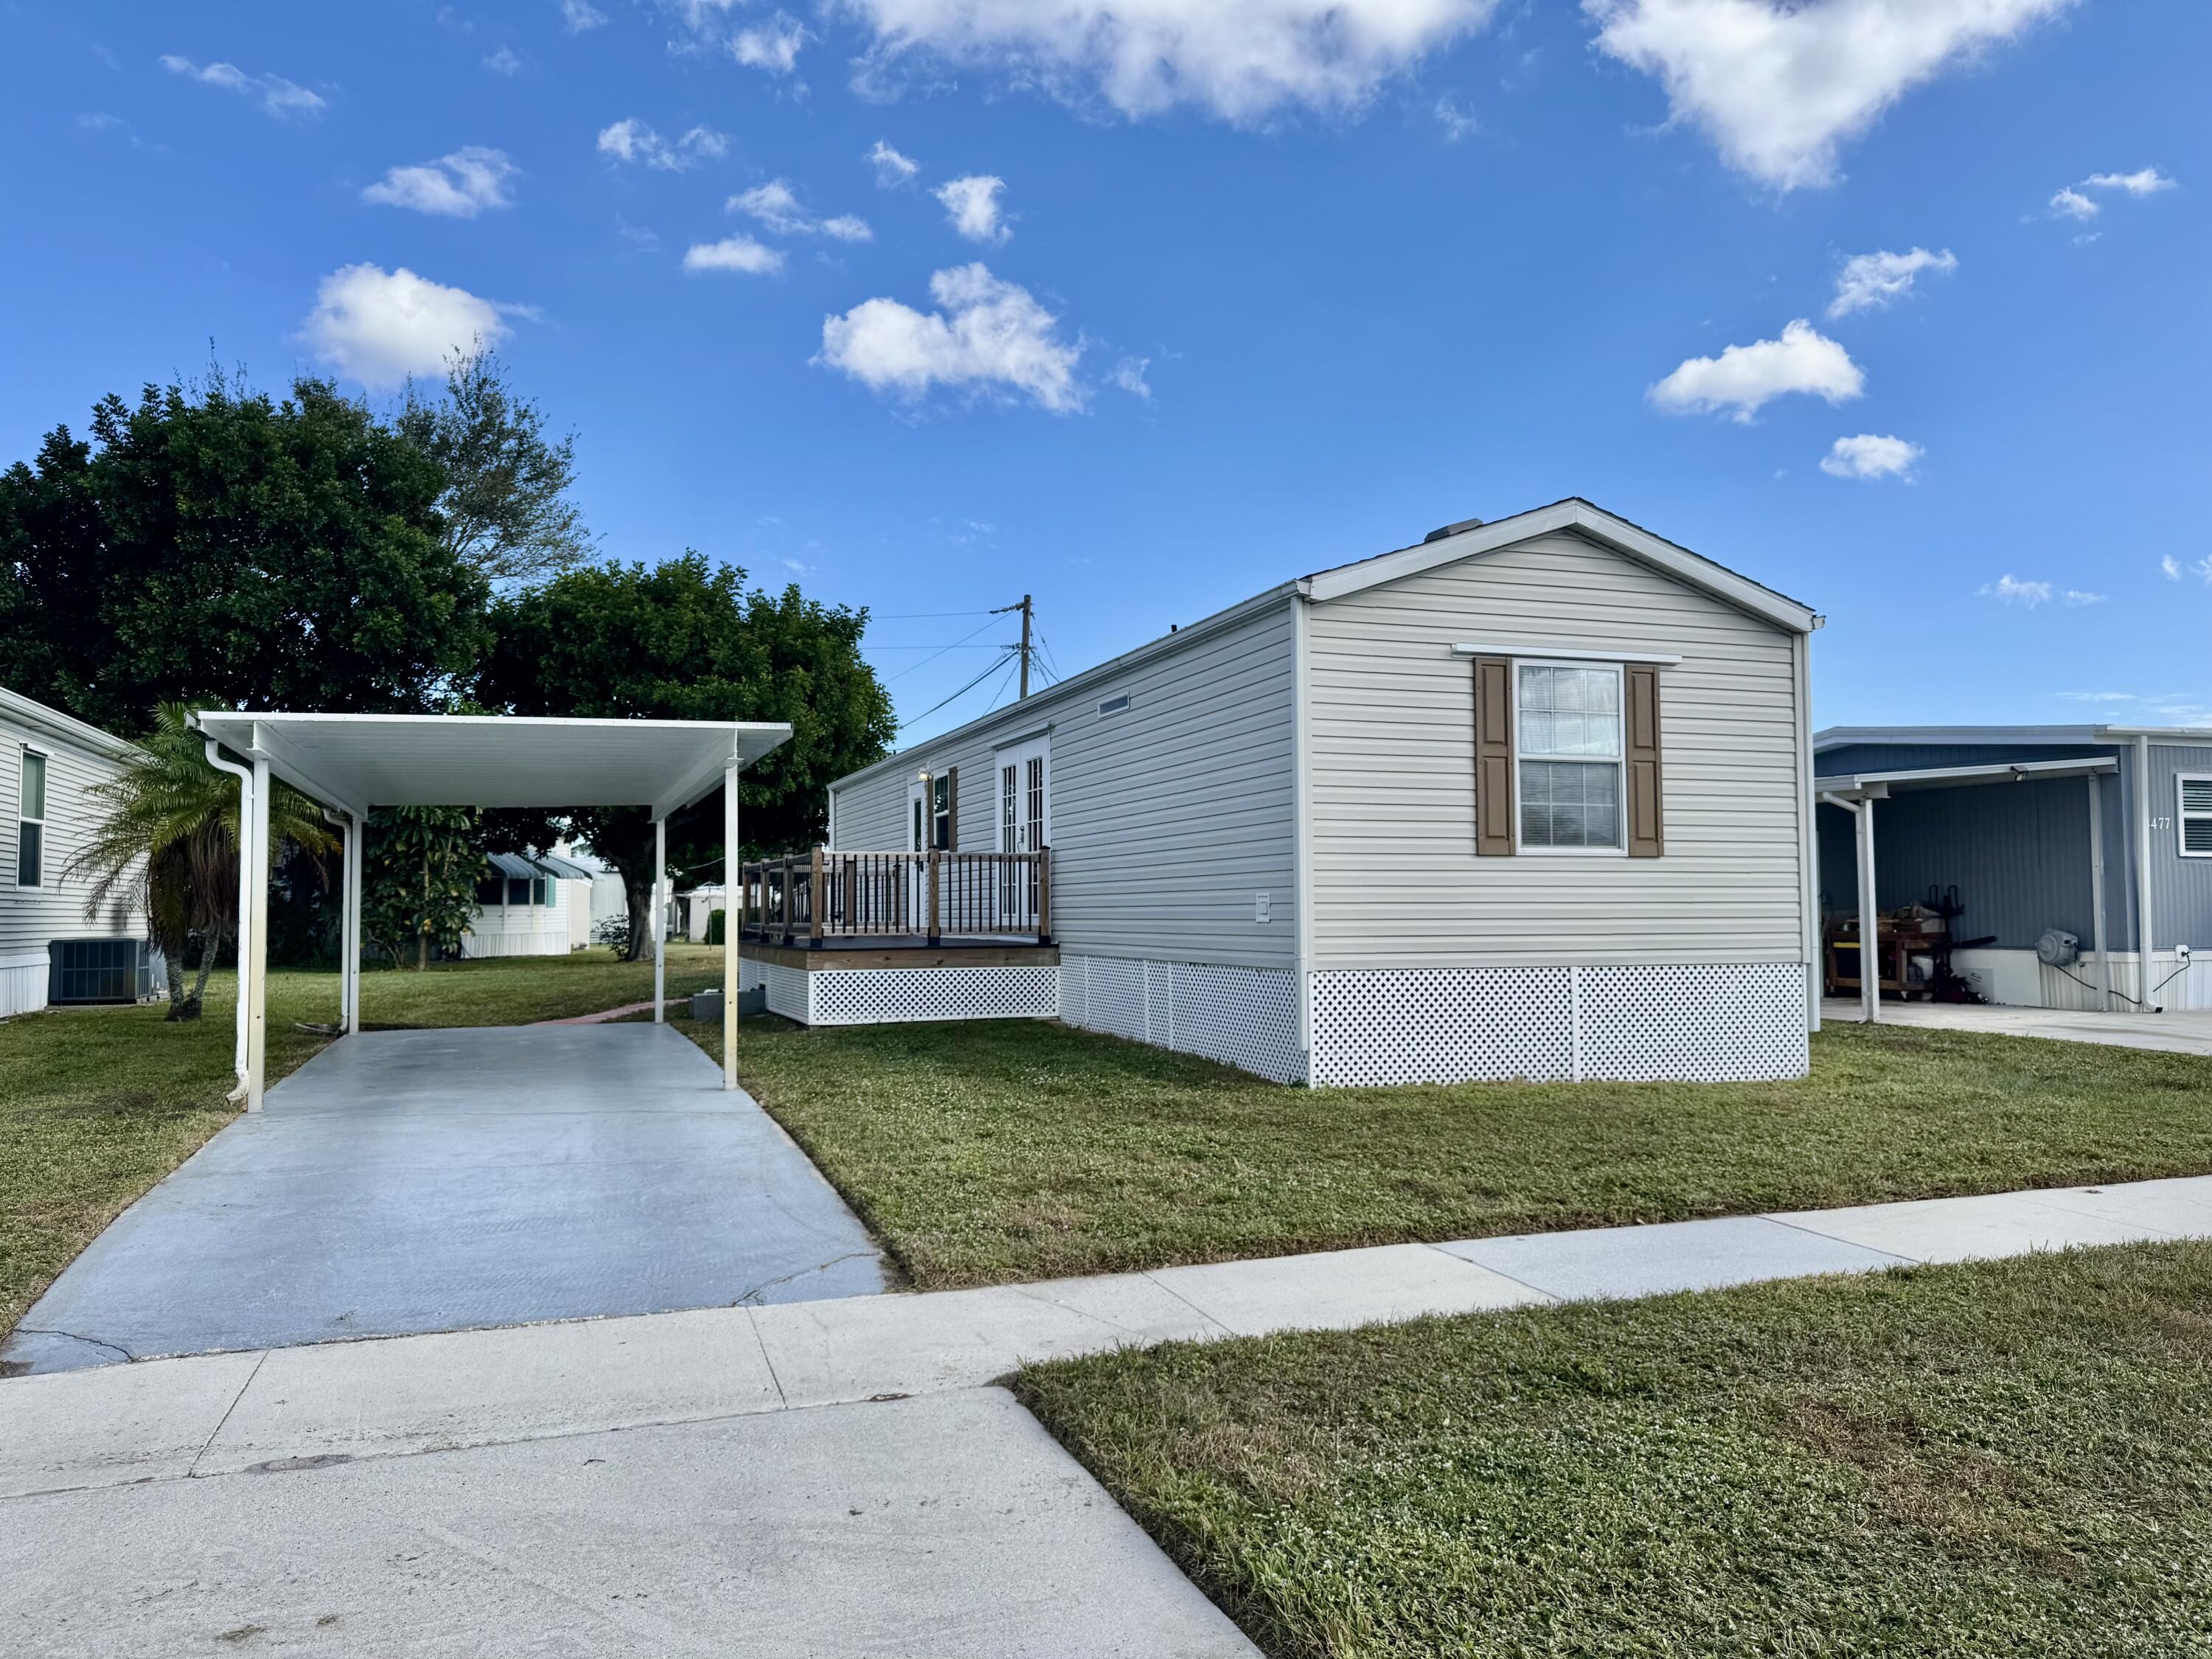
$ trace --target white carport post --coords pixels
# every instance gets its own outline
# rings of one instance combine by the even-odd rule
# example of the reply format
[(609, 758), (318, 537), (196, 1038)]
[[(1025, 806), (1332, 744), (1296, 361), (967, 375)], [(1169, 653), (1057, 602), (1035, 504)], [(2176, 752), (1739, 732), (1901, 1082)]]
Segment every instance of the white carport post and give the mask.
[(1853, 798), (1835, 793), (1824, 793), (1820, 799), (1852, 815), (1855, 826), (1855, 860), (1859, 901), (1859, 959), (1863, 1021), (1872, 1025), (1879, 1022), (1880, 969), (1878, 959), (1878, 910), (1875, 892), (1874, 789), (1870, 787)]
[(653, 820), (654, 839), (654, 866), (651, 902), (653, 953), (653, 1016), (655, 1024), (665, 1024), (665, 947), (666, 900), (665, 894), (666, 864), (665, 818), (657, 817)]
[(342, 978), (343, 1026), (346, 1036), (357, 1035), (361, 1029), (361, 974), (362, 953), (362, 924), (364, 873), (364, 818), (360, 814), (349, 814), (343, 887), (343, 928), (345, 955)]
[(2105, 882), (2105, 865), (2101, 802), (2101, 786), (2100, 775), (2093, 770), (2087, 775), (2092, 895), (2093, 947), (2098, 956), (2102, 1010), (2108, 1012), (2113, 1010), (2111, 961), (2107, 946)]
[(243, 878), (246, 885), (245, 911), (241, 920), (240, 994), (246, 1005), (246, 1111), (256, 1114), (263, 1109), (266, 1079), (266, 993), (268, 894), (268, 856), (271, 782), (268, 759), (257, 756), (253, 761), (250, 832), (242, 838)]
[(234, 1072), (238, 1084), (229, 1098), (235, 1100), (246, 1094), (248, 1064), (249, 1001), (246, 992), (246, 969), (251, 921), (249, 848), (253, 814), (254, 775), (251, 769), (224, 758), (216, 740), (209, 738), (204, 746), (209, 764), (239, 779), (240, 794), (237, 842), (240, 857), (236, 907), (237, 921), (238, 986), (235, 998)]
[(743, 870), (738, 842), (739, 816), (738, 791), (739, 768), (733, 764), (725, 769), (724, 854), (723, 1072), (725, 1092), (738, 1089), (736, 1057)]

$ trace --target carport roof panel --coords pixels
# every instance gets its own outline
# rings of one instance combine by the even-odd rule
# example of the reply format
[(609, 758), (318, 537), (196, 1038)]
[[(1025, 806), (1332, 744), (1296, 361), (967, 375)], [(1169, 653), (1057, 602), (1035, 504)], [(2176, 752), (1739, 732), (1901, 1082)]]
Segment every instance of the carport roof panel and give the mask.
[(1814, 781), (1816, 793), (1840, 796), (1974, 786), (2113, 775), (2118, 763), (2108, 757), (2088, 759), (1974, 764), (1816, 776)]
[(266, 759), (275, 775), (328, 805), (355, 811), (380, 806), (462, 805), (487, 807), (644, 806), (664, 817), (718, 788), (726, 766), (748, 767), (789, 738), (788, 723), (532, 717), (204, 711), (196, 720), (202, 730), (241, 757)]

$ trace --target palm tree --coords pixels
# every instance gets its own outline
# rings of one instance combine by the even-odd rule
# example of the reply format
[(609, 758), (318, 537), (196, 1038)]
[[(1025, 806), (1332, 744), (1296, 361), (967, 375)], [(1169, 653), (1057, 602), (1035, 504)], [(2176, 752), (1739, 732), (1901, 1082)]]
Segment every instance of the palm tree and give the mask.
[[(156, 710), (154, 729), (124, 763), (120, 774), (87, 790), (106, 806), (87, 843), (69, 863), (68, 873), (94, 878), (85, 909), (88, 920), (120, 889), (143, 903), (152, 943), (167, 962), (171, 1020), (198, 1019), (209, 974), (223, 942), (236, 938), (240, 807), (238, 782), (205, 759), (204, 738), (190, 722), (203, 704), (168, 702)], [(310, 852), (324, 853), (338, 843), (316, 803), (281, 781), (272, 790), (270, 821), (271, 846), (290, 840)], [(185, 956), (194, 942), (200, 947), (198, 975), (188, 996), (182, 986)]]

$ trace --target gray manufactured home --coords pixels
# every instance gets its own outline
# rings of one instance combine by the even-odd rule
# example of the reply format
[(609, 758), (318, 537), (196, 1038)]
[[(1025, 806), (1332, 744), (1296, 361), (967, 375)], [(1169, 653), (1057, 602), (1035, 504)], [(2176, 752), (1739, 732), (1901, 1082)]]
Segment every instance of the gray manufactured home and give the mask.
[(69, 864), (83, 846), (100, 805), (90, 790), (118, 775), (133, 745), (58, 710), (0, 687), (0, 1018), (34, 1012), (53, 1002), (127, 1002), (153, 994), (155, 969), (134, 883), (122, 883), (109, 904), (88, 916), (91, 878), (70, 872)]
[[(2212, 1009), (2212, 963), (2197, 960), (2212, 944), (2212, 729), (2079, 726), (1837, 727), (1815, 737), (1821, 906), (1831, 915), (1858, 909), (1862, 803), (1870, 811), (1875, 906), (1884, 912), (1957, 891), (1952, 938), (1982, 942), (1953, 952), (1953, 967), (1987, 1002), (2068, 1009)], [(2071, 938), (2078, 960), (2041, 961), (2035, 947), (2047, 933)]]
[(1452, 525), (1411, 547), (1294, 580), (835, 783), (827, 847), (746, 872), (744, 974), (777, 1010), (811, 1022), (1041, 1016), (1218, 1059), (1284, 1082), (1343, 1085), (1494, 1079), (1764, 1079), (1805, 1072), (1815, 946), (1806, 652), (1818, 618), (1808, 608), (1578, 499), (1497, 522)]

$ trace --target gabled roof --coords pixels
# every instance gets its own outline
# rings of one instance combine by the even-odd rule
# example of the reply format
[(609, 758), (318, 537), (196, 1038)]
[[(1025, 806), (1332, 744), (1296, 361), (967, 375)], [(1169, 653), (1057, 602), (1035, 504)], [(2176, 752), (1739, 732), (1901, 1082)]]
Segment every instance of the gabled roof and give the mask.
[(1570, 499), (1488, 524), (1468, 520), (1411, 547), (1324, 570), (1283, 583), (1061, 680), (1025, 702), (997, 709), (901, 750), (831, 783), (833, 789), (899, 763), (919, 749), (964, 740), (990, 727), (1036, 719), (1035, 708), (1041, 702), (1093, 690), (1115, 677), (1172, 650), (1182, 648), (1293, 598), (1321, 602), (1558, 531), (1569, 529), (1792, 632), (1810, 633), (1825, 620), (1801, 604), (1612, 514), (1580, 498)]
[(1312, 574), (1301, 580), (1300, 588), (1316, 601), (1331, 599), (1543, 535), (1565, 531), (1576, 532), (1790, 631), (1809, 634), (1824, 621), (1806, 605), (1657, 536), (1581, 498), (1570, 498), (1489, 524), (1474, 520), (1449, 527), (1414, 545)]
[(0, 687), (0, 713), (18, 722), (42, 731), (52, 738), (119, 760), (133, 752), (137, 744), (4, 687)]

